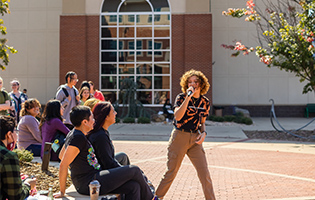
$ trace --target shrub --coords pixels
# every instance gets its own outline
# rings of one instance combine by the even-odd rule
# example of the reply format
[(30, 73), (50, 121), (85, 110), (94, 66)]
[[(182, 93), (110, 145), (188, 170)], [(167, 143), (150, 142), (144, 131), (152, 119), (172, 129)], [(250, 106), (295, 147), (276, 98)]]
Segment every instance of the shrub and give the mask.
[(241, 112), (236, 112), (235, 115), (237, 117), (244, 117), (244, 114)]
[(26, 150), (14, 149), (13, 152), (15, 152), (17, 155), (20, 162), (30, 162), (32, 161), (34, 157), (33, 158), (33, 153), (29, 152), (31, 151)]
[(135, 118), (131, 117), (127, 117), (123, 119), (123, 123), (135, 123)]
[(231, 122), (235, 120), (236, 118), (236, 116), (232, 115), (225, 115), (224, 117), (224, 121)]
[(213, 121), (219, 122), (223, 122), (224, 121), (224, 117), (220, 116), (214, 116), (212, 120)]
[(213, 119), (215, 116), (214, 115), (210, 115), (208, 118), (208, 120), (213, 121)]
[(242, 123), (248, 125), (254, 124), (253, 123), (252, 119), (247, 117), (243, 117), (242, 119)]
[(139, 117), (137, 122), (143, 124), (147, 124), (151, 122), (150, 119), (151, 118), (143, 117)]
[(119, 123), (120, 122), (120, 118), (116, 118), (115, 123)]

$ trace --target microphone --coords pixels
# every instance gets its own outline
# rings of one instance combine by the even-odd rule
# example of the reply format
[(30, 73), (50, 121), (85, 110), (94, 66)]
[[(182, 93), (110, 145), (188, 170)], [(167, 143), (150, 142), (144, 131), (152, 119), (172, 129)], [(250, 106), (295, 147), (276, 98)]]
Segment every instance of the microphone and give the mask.
[[(187, 96), (192, 96), (190, 95), (194, 92), (190, 90), (190, 92), (189, 90), (187, 94), (189, 95)], [(195, 89), (195, 88), (194, 87), (194, 89)]]

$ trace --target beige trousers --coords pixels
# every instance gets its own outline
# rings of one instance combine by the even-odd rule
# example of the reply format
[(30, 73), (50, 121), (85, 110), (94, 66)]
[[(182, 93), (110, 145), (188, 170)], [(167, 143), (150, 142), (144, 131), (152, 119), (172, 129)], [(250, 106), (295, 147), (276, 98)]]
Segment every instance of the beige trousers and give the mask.
[(169, 189), (180, 167), (185, 154), (189, 157), (196, 170), (203, 189), (204, 195), (206, 200), (215, 200), (215, 197), (209, 171), (208, 169), (207, 162), (204, 150), (202, 146), (195, 143), (197, 137), (198, 137), (199, 133), (195, 133), (185, 132), (175, 129), (173, 129), (171, 137), (169, 141), (168, 149), (168, 153), (167, 170), (164, 175), (156, 191), (156, 195), (160, 198), (163, 198)]

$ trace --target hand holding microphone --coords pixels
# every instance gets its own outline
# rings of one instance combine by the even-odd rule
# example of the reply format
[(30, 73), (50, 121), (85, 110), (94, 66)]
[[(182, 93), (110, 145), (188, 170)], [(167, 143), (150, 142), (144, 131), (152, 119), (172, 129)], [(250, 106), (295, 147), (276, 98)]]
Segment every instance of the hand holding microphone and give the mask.
[(191, 86), (191, 87), (188, 88), (188, 90), (187, 95), (190, 96), (194, 93), (195, 88)]

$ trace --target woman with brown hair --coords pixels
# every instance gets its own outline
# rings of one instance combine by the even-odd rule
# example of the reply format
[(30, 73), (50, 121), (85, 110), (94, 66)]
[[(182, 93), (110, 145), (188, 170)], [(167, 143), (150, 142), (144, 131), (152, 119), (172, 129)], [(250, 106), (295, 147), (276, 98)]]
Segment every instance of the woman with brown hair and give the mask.
[(21, 117), (17, 127), (19, 131), (18, 138), (18, 149), (24, 149), (28, 150), (32, 152), (34, 156), (40, 156), (41, 152), (41, 145), (42, 141), (41, 134), (39, 128), (39, 122), (36, 118), (39, 114), (41, 105), (37, 99), (32, 98), (27, 100), (22, 104), (22, 108), (20, 113), (20, 117)]
[(95, 105), (93, 110), (93, 114), (95, 119), (94, 129), (89, 133), (88, 138), (95, 150), (95, 154), (100, 165), (101, 165), (102, 170), (108, 171), (103, 175), (107, 182), (100, 183), (104, 193), (114, 193), (125, 194), (125, 199), (137, 199), (150, 200), (154, 197), (139, 167), (133, 165), (129, 165), (129, 160), (127, 156), (123, 157), (127, 160), (121, 160), (120, 163), (116, 160), (115, 151), (108, 130), (109, 126), (115, 123), (116, 114), (117, 114), (114, 108), (110, 102), (100, 102)]
[(84, 105), (85, 102), (89, 99), (90, 99), (90, 91), (88, 87), (85, 86), (81, 88), (79, 93), (80, 99), (80, 105)]
[[(69, 129), (63, 122), (62, 116), (64, 111), (64, 107), (61, 104), (59, 100), (55, 99), (53, 100), (49, 100), (46, 105), (44, 110), (42, 116), (39, 127), (40, 131), (41, 129), (42, 141), (41, 156), (43, 159), (44, 153), (45, 142), (54, 142), (53, 139), (56, 135), (58, 131), (66, 135), (68, 134), (70, 130)], [(59, 161), (58, 155), (57, 154), (54, 149), (52, 147), (50, 160), (53, 161)]]
[(174, 128), (171, 137), (169, 141), (168, 152), (167, 170), (164, 175), (156, 191), (157, 197), (162, 198), (164, 197), (171, 185), (180, 167), (185, 154), (188, 156), (196, 169), (200, 182), (201, 182), (204, 194), (206, 200), (214, 200), (215, 197), (205, 154), (202, 144), (207, 134), (205, 128), (205, 121), (210, 109), (210, 102), (208, 98), (204, 96), (210, 87), (208, 80), (203, 73), (192, 69), (192, 70), (186, 72), (181, 78), (180, 84), (183, 93), (177, 95), (174, 105), (174, 122), (173, 120)]

